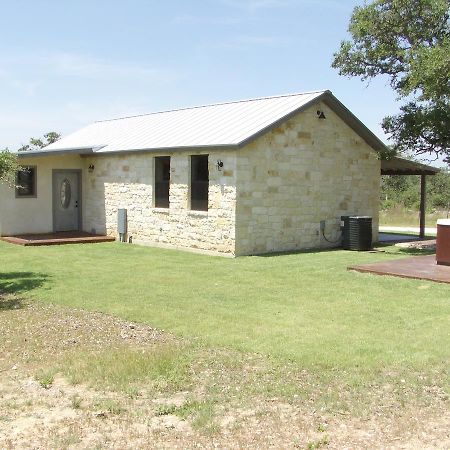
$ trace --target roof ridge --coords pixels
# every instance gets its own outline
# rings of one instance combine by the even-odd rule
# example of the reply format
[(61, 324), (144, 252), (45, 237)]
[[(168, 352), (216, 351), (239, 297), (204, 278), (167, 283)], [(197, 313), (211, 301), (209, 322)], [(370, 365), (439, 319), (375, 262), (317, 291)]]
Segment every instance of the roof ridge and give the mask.
[(205, 108), (208, 107), (239, 103), (243, 103), (255, 101), (271, 99), (278, 98), (291, 97), (319, 93), (331, 93), (331, 90), (315, 90), (313, 91), (301, 92), (289, 94), (285, 94), (253, 98), (231, 101), (215, 103), (210, 104), (187, 107), (164, 110), (147, 113), (133, 115), (114, 118), (108, 119), (104, 119), (95, 121), (94, 123), (98, 123), (112, 121), (134, 118), (172, 112)]

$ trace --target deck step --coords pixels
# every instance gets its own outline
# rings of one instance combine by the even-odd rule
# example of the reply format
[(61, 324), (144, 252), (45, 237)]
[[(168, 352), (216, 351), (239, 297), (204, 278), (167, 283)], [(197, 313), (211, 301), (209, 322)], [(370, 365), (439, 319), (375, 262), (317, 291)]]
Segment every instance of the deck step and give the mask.
[(115, 237), (103, 235), (98, 235), (82, 232), (58, 232), (60, 233), (30, 234), (0, 237), (0, 239), (6, 242), (13, 244), (25, 246), (40, 246), (55, 245), (76, 244), (95, 243), (115, 241)]

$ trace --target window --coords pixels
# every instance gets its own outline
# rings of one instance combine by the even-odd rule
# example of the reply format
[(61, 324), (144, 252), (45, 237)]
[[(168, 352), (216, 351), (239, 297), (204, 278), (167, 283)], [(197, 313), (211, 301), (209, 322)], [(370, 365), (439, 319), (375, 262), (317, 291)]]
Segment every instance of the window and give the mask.
[(16, 179), (16, 198), (25, 198), (36, 197), (36, 167), (24, 167), (17, 172)]
[(191, 210), (208, 211), (208, 196), (209, 180), (208, 159), (208, 155), (191, 155)]
[(162, 157), (155, 157), (155, 201), (154, 206), (161, 208), (169, 208), (169, 197), (170, 175), (170, 156), (164, 156)]

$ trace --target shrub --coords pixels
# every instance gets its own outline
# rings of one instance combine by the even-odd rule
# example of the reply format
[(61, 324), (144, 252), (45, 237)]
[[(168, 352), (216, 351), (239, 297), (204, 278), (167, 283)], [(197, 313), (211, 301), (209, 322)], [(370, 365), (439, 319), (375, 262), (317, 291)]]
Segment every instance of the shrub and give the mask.
[(11, 153), (6, 149), (0, 152), (0, 182), (5, 183), (12, 187), (15, 185), (16, 178), (16, 174), (20, 167), (18, 160), (17, 155)]

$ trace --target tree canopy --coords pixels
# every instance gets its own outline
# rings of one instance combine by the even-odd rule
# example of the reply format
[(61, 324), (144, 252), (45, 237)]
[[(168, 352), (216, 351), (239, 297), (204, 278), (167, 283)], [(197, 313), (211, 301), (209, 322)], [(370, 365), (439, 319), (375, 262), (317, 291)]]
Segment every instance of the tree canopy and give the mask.
[(29, 143), (24, 145), (17, 150), (20, 151), (29, 151), (38, 150), (59, 140), (61, 136), (56, 132), (52, 131), (44, 134), (43, 138), (30, 138)]
[[(401, 208), (411, 209), (418, 211), (420, 203), (420, 176), (402, 175), (382, 175), (381, 192), (381, 209), (385, 210)], [(450, 208), (450, 171), (443, 170), (433, 176), (429, 177), (426, 185), (427, 207), (429, 211), (448, 211)]]
[(450, 3), (446, 0), (376, 0), (354, 9), (349, 26), (350, 40), (341, 41), (340, 50), (334, 54), (333, 67), (338, 69), (341, 75), (360, 77), (364, 81), (382, 75), (386, 75), (399, 98), (405, 100), (398, 115), (383, 118), (383, 127), (393, 141), (394, 149), (401, 152), (413, 151), (417, 154), (426, 153), (445, 156), (450, 163), (450, 30), (449, 21)]
[[(0, 152), (0, 183), (5, 183), (12, 187), (14, 187), (16, 183), (16, 172), (21, 169), (16, 153), (12, 153), (7, 149), (5, 149)], [(17, 151), (38, 150), (60, 139), (60, 134), (56, 132), (52, 131), (47, 133), (41, 138), (31, 138), (28, 144), (21, 146)]]

